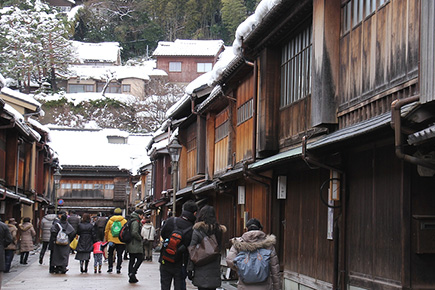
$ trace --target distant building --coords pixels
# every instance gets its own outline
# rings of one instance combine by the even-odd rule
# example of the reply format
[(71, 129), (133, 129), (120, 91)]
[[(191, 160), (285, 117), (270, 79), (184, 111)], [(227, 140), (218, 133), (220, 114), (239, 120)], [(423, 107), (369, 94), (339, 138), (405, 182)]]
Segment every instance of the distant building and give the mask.
[(74, 6), (79, 5), (83, 3), (83, 1), (79, 0), (47, 0), (43, 1), (52, 6), (59, 8), (62, 12), (69, 12)]
[(160, 41), (155, 51), (154, 50), (153, 56), (157, 61), (157, 69), (161, 69), (167, 73), (169, 82), (186, 84), (192, 81), (202, 74), (212, 70), (213, 65), (215, 64), (219, 55), (225, 48), (223, 40), (184, 40), (178, 39), (174, 42)]

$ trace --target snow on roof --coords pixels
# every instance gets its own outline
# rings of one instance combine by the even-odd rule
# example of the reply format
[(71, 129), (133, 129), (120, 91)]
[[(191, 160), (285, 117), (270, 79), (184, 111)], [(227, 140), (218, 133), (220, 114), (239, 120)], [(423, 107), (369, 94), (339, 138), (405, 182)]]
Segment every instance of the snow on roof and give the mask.
[(148, 66), (105, 66), (97, 67), (77, 65), (70, 65), (69, 68), (69, 77), (77, 77), (81, 79), (90, 79), (105, 80), (109, 76), (113, 75), (117, 79), (135, 78), (145, 80), (149, 80), (149, 74), (154, 70)]
[(68, 93), (64, 94), (44, 95), (41, 94), (36, 96), (39, 99), (47, 101), (56, 101), (65, 98), (68, 102), (72, 103), (76, 106), (82, 102), (93, 101), (106, 98), (113, 99), (126, 104), (131, 104), (137, 101), (134, 96), (128, 94), (124, 94), (106, 93), (104, 97), (101, 93), (94, 93), (88, 92), (90, 93)]
[(120, 47), (118, 42), (111, 42), (91, 43), (87, 43), (75, 41), (72, 41), (72, 44), (76, 51), (78, 59), (80, 63), (89, 62), (108, 62), (117, 63), (120, 52)]
[(263, 19), (271, 9), (283, 1), (281, 0), (262, 0), (258, 5), (254, 13), (238, 26), (235, 35), (235, 39), (233, 43), (233, 49), (235, 55), (241, 54), (241, 50), (243, 39), (246, 39), (249, 34), (261, 23)]
[(14, 119), (15, 120), (19, 122), (23, 122), (24, 120), (24, 118), (22, 114), (21, 114), (11, 106), (9, 104), (5, 104), (3, 108), (6, 112), (7, 111)]
[(168, 109), (165, 115), (166, 118), (170, 118), (178, 109), (182, 107), (185, 103), (190, 102), (190, 95), (186, 93), (174, 104)]
[(162, 41), (158, 42), (158, 46), (154, 52), (152, 56), (213, 56), (217, 55), (224, 44), (223, 40), (184, 40), (178, 39), (174, 42)]
[(50, 131), (50, 130), (47, 126), (43, 125), (36, 120), (31, 118), (28, 118), (28, 122), (34, 127), (39, 129), (44, 132), (49, 133)]
[[(141, 164), (149, 161), (145, 147), (151, 137), (150, 135), (142, 134), (131, 134), (117, 129), (81, 130), (53, 127), (50, 125), (50, 130), (51, 142), (48, 144), (58, 153), (60, 165), (95, 166), (116, 166), (120, 169), (127, 169), (135, 175)], [(108, 142), (108, 136), (115, 136), (119, 136), (124, 137), (128, 136), (127, 144), (112, 144)]]
[(15, 98), (28, 103), (36, 106), (40, 109), (41, 105), (37, 100), (35, 100), (33, 96), (19, 92), (20, 91), (15, 91), (9, 88), (5, 87), (1, 89), (1, 93)]

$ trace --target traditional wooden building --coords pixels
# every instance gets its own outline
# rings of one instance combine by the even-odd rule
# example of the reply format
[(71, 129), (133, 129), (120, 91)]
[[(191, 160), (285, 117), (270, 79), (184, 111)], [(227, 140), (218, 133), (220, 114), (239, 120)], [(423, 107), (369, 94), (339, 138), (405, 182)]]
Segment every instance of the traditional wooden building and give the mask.
[[(243, 221), (255, 216), (265, 224), (265, 231), (276, 235), (285, 289), (431, 289), (435, 284), (434, 275), (435, 199), (432, 193), (435, 184), (434, 137), (435, 106), (433, 94), (434, 42), (433, 28), (435, 7), (432, 1), (324, 0), (300, 1), (261, 1), (254, 16), (247, 19), (239, 28), (234, 47), (236, 55), (213, 81), (212, 91), (200, 103), (192, 103), (189, 117), (172, 114), (172, 131), (179, 124), (179, 139), (183, 147), (180, 162), (180, 190), (191, 185), (191, 192), (197, 197), (207, 196), (208, 203), (218, 207), (227, 202), (226, 217), (218, 209), (220, 221), (229, 225), (230, 233), (237, 236), (243, 234)], [(201, 159), (205, 163), (203, 176), (197, 175)], [(198, 154), (204, 141), (205, 153)]]
[(39, 230), (39, 221), (45, 213), (45, 208), (53, 203), (52, 197), (54, 188), (53, 175), (58, 163), (53, 151), (47, 143), (49, 130), (30, 117), (39, 115), (41, 111), (41, 105), (31, 96), (6, 88), (2, 88), (0, 96), (0, 195), (0, 217), (4, 221), (13, 216), (18, 222), (24, 217), (31, 217), (35, 229)]

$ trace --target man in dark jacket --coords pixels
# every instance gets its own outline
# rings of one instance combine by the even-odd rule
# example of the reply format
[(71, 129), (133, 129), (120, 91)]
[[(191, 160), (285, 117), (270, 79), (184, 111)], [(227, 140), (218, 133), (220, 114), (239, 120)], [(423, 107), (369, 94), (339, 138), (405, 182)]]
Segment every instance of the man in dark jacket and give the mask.
[(2, 278), (2, 274), (5, 270), (5, 247), (7, 247), (13, 241), (12, 236), (9, 230), (7, 225), (0, 220), (0, 284), (1, 286)]
[(192, 227), (196, 220), (195, 215), (198, 209), (197, 204), (191, 200), (183, 204), (183, 209), (180, 217), (172, 217), (167, 219), (161, 230), (161, 236), (164, 241), (170, 237), (176, 227), (182, 234), (182, 241), (177, 251), (180, 252), (177, 256), (178, 257), (173, 264), (163, 258), (164, 250), (162, 248), (159, 262), (161, 263), (160, 268), (160, 281), (162, 290), (170, 290), (173, 279), (174, 281), (174, 290), (186, 290), (186, 284), (185, 280), (187, 276), (187, 270), (186, 270), (188, 259), (187, 247), (189, 246), (192, 236)]
[[(67, 219), (68, 223), (73, 227), (75, 232), (77, 233), (79, 223), (81, 222), (81, 218), (80, 216), (76, 214), (75, 210), (71, 210), (70, 213), (69, 217)], [(75, 250), (71, 249), (71, 252), (74, 253), (74, 251)]]
[(137, 271), (141, 264), (144, 258), (144, 250), (142, 245), (142, 241), (141, 230), (142, 225), (141, 221), (144, 215), (143, 211), (138, 209), (134, 211), (131, 215), (130, 222), (130, 227), (131, 231), (132, 239), (126, 246), (126, 248), (130, 256), (129, 267), (128, 271), (129, 279), (129, 283), (137, 283), (138, 281), (136, 275)]

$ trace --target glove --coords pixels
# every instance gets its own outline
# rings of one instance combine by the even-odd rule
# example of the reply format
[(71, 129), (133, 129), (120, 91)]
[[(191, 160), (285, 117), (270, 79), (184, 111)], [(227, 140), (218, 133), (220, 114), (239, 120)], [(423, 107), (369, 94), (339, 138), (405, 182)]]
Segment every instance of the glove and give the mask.
[(192, 271), (188, 271), (187, 274), (189, 280), (193, 280), (194, 274), (194, 272)]

